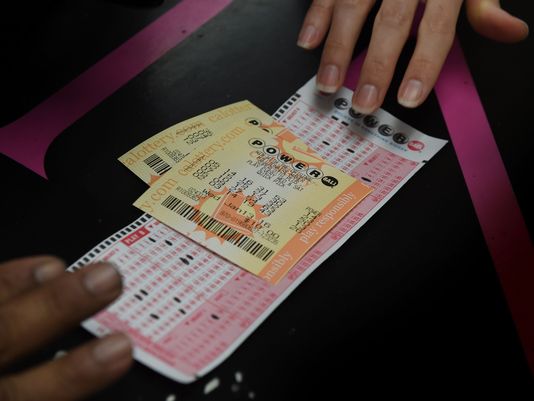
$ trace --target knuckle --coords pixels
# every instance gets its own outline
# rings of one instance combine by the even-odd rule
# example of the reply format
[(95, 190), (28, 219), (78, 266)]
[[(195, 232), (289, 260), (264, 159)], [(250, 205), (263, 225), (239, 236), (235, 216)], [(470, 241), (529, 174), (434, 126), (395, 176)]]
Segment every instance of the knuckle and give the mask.
[(395, 0), (393, 1), (385, 2), (379, 11), (375, 19), (376, 23), (380, 26), (384, 26), (392, 28), (403, 28), (410, 25), (411, 21), (411, 12), (409, 7), (406, 1), (400, 0)]
[(415, 73), (419, 77), (423, 79), (433, 75), (433, 71), (435, 71), (438, 67), (435, 62), (426, 57), (414, 57), (410, 64), (412, 64), (411, 68)]
[(344, 41), (339, 38), (337, 38), (329, 37), (326, 42), (325, 45), (325, 51), (332, 53), (342, 52), (347, 51), (351, 51), (353, 50), (348, 48), (350, 47)]
[(425, 34), (429, 34), (445, 36), (454, 36), (456, 27), (454, 16), (441, 7), (439, 11), (433, 12), (423, 18), (421, 25), (421, 29)]
[(429, 59), (425, 57), (415, 57), (413, 61), (414, 66), (417, 70), (422, 71), (427, 71), (433, 68), (434, 67), (434, 63)]
[(340, 8), (346, 11), (355, 10), (366, 10), (370, 9), (375, 2), (375, 0), (341, 0), (338, 4)]
[(372, 57), (366, 60), (366, 70), (374, 76), (383, 76), (387, 74), (391, 70), (394, 65), (394, 61), (383, 58)]
[(333, 2), (326, 0), (315, 0), (310, 7), (310, 11), (317, 13), (323, 14), (324, 13), (329, 13), (333, 8)]

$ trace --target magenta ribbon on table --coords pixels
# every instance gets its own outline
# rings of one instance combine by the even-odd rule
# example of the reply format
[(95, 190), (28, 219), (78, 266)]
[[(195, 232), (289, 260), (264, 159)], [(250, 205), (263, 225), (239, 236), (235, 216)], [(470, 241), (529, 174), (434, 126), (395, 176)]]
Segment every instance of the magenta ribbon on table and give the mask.
[[(530, 367), (534, 373), (534, 320), (531, 315), (534, 310), (534, 248), (480, 99), (460, 46), (456, 40), (436, 85), (435, 91), (487, 245), (495, 266)], [(227, 6), (232, 0), (182, 0), (181, 2), (98, 62), (74, 80), (18, 120), (0, 129), (0, 152), (46, 178), (44, 162), (47, 149), (58, 135), (154, 62)], [(353, 61), (344, 85), (350, 88), (354, 88), (364, 59), (364, 53)]]
[(0, 129), (0, 152), (22, 164), (46, 179), (46, 174), (44, 164), (46, 151), (56, 137), (67, 128), (153, 63), (227, 6), (232, 0), (183, 0), (109, 54), (53, 95), (16, 121)]
[[(534, 374), (534, 248), (519, 206), (476, 88), (458, 40), (456, 39), (435, 87), (435, 92), (473, 204), (489, 251), (502, 286), (531, 370)], [(349, 88), (355, 88), (366, 53), (362, 53), (351, 63), (344, 85)]]

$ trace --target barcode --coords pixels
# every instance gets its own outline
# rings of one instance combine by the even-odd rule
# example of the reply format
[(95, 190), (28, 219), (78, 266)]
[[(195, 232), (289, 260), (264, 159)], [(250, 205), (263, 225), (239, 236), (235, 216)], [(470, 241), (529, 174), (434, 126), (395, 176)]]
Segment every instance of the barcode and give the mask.
[(171, 166), (162, 159), (157, 155), (156, 154), (152, 154), (152, 155), (145, 159), (144, 162), (146, 164), (154, 170), (158, 175), (162, 175), (166, 172), (171, 169)]
[(267, 247), (266, 247), (249, 237), (232, 228), (204, 213), (196, 209), (192, 206), (171, 195), (166, 198), (162, 203), (163, 206), (171, 210), (181, 216), (197, 224), (212, 233), (252, 255), (264, 261), (268, 260), (275, 252)]

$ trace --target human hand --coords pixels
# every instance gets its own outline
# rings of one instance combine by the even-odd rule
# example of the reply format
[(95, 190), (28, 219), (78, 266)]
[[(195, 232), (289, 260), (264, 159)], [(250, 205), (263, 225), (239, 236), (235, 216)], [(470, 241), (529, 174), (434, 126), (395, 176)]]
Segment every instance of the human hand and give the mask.
[[(36, 349), (98, 311), (115, 299), (121, 293), (121, 276), (111, 265), (102, 263), (87, 267), (74, 273), (66, 273), (64, 264), (60, 260), (50, 257), (31, 257), (0, 264), (0, 369), (4, 369), (20, 357)], [(18, 401), (41, 400), (68, 401), (81, 398), (109, 384), (126, 372), (132, 361), (132, 352), (130, 340), (124, 334), (113, 334), (106, 337), (91, 341), (54, 360), (18, 373), (0, 376), (0, 401)]]
[[(317, 84), (318, 89), (326, 93), (334, 93), (343, 83), (357, 39), (368, 15), (376, 0), (314, 0), (306, 16), (299, 37), (298, 46), (308, 49), (316, 48), (327, 36), (318, 73)], [(398, 58), (409, 35), (419, 2), (419, 0), (383, 0), (374, 22), (371, 39), (360, 77), (355, 89), (352, 101), (354, 109), (362, 113), (369, 114), (381, 106), (392, 79)], [(398, 102), (405, 107), (413, 108), (419, 106), (429, 95), (437, 79), (454, 40), (456, 24), (463, 0), (426, 0), (424, 13), (418, 29), (417, 44), (398, 91)], [(467, 13), (470, 23), (477, 32), (492, 39), (504, 42), (518, 42), (528, 35), (528, 25), (501, 9), (499, 0), (466, 0)]]

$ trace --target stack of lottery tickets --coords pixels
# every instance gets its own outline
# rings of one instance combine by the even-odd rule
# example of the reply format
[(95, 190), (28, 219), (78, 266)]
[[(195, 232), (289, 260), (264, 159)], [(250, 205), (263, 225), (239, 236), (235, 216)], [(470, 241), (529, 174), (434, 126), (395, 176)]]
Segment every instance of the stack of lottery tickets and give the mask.
[(114, 304), (82, 324), (85, 328), (99, 336), (118, 330), (127, 332), (134, 342), (136, 359), (172, 379), (186, 383), (203, 376), (226, 359), (292, 291), (303, 280), (348, 239), (447, 142), (422, 134), (381, 109), (372, 115), (361, 115), (350, 108), (351, 91), (343, 88), (335, 94), (326, 96), (315, 91), (314, 83), (311, 79), (271, 117), (246, 100), (225, 106), (173, 126), (155, 135), (120, 157), (121, 162), (148, 185), (148, 189), (134, 204), (146, 214), (103, 241), (72, 265), (70, 269), (75, 270), (95, 261), (105, 260), (117, 265), (124, 279), (124, 293)]

